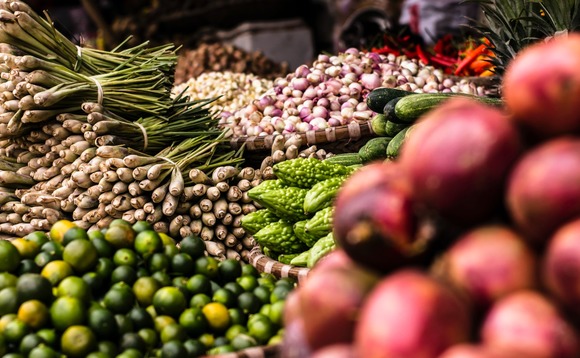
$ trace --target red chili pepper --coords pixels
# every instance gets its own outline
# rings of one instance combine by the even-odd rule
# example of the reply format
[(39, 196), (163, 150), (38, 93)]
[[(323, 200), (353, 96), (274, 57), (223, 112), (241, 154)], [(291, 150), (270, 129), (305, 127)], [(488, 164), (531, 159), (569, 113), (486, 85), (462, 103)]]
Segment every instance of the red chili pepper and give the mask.
[(455, 71), (455, 75), (458, 75), (462, 73), (467, 66), (476, 59), (482, 54), (486, 51), (487, 47), (485, 44), (481, 44), (476, 48), (468, 52), (467, 53), (465, 57), (459, 62), (458, 66)]
[(447, 67), (451, 67), (455, 65), (457, 61), (453, 60), (449, 60), (445, 58), (443, 58), (439, 56), (432, 56), (431, 59), (432, 62), (441, 66)]
[(418, 43), (415, 47), (416, 53), (420, 60), (423, 61), (424, 64), (429, 64), (429, 59), (419, 44)]

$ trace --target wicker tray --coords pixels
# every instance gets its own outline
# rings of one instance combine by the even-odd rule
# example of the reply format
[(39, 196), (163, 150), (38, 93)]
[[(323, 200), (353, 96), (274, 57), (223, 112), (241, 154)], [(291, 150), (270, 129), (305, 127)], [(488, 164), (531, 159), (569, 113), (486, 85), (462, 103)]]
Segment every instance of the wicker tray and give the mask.
[(273, 358), (281, 356), (281, 345), (271, 345), (269, 346), (265, 346), (253, 347), (242, 350), (237, 352), (218, 355), (207, 356), (213, 358)]
[[(310, 131), (302, 133), (298, 133), (302, 138), (303, 146), (315, 145), (324, 149), (333, 149), (335, 153), (344, 152), (353, 149), (359, 149), (352, 147), (361, 146), (365, 141), (360, 139), (366, 139), (375, 135), (371, 128), (369, 121), (359, 122), (354, 121), (347, 125), (327, 128), (323, 130)], [(238, 149), (244, 144), (247, 151), (266, 151), (271, 149), (275, 136), (270, 134), (269, 136), (250, 136), (231, 138), (230, 144), (234, 149)], [(290, 134), (283, 134), (287, 139), (296, 134), (295, 132)]]
[(277, 278), (283, 278), (287, 277), (296, 279), (299, 283), (308, 276), (310, 269), (303, 267), (299, 267), (287, 264), (284, 264), (265, 255), (262, 251), (259, 245), (255, 245), (248, 255), (249, 263), (253, 266), (260, 272), (268, 273), (273, 275)]

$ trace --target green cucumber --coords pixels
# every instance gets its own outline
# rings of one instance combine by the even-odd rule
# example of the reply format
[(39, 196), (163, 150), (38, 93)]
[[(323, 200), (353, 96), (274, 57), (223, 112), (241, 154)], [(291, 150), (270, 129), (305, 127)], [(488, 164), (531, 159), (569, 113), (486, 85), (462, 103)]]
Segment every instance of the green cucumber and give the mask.
[(387, 120), (385, 115), (381, 113), (378, 113), (371, 119), (370, 124), (371, 128), (376, 135), (379, 136), (384, 136), (386, 135), (385, 128)]
[(358, 153), (344, 153), (340, 154), (334, 155), (323, 160), (327, 162), (334, 164), (338, 164), (346, 166), (358, 165), (363, 163)]
[(409, 125), (408, 124), (398, 119), (395, 110), (396, 104), (404, 97), (399, 97), (393, 99), (386, 104), (383, 109), (383, 113), (385, 116), (387, 121), (389, 121), (394, 123), (405, 124)]
[(376, 88), (369, 93), (366, 99), (366, 101), (368, 108), (377, 113), (381, 113), (384, 107), (388, 102), (394, 98), (406, 96), (413, 93), (408, 91), (403, 90), (394, 88), (378, 87), (380, 88)]
[(410, 126), (406, 123), (397, 123), (389, 121), (387, 121), (385, 127), (385, 131), (387, 136), (393, 137), (397, 134), (402, 130)]
[(391, 159), (392, 160), (397, 158), (404, 143), (411, 133), (415, 125), (410, 126), (402, 130), (396, 135), (393, 138), (389, 143), (386, 149), (386, 155), (387, 159)]
[(361, 147), (358, 153), (363, 163), (367, 163), (371, 161), (381, 159), (385, 159), (386, 155), (386, 148), (393, 137), (378, 137), (370, 139), (363, 147)]
[(502, 106), (504, 102), (500, 99), (467, 94), (453, 93), (415, 93), (415, 94), (401, 98), (396, 103), (394, 107), (394, 113), (398, 121), (404, 123), (413, 123), (420, 117), (441, 104), (445, 101), (453, 97), (462, 96), (476, 100), (489, 105), (498, 106)]

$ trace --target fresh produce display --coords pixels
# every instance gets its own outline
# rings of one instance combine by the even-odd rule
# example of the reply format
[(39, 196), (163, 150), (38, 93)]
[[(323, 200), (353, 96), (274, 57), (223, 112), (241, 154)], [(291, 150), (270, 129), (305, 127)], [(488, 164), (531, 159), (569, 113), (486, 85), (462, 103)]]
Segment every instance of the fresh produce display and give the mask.
[[(333, 206), (333, 235), (337, 248), (320, 260), (285, 302), (283, 357), (416, 357), (429, 358), (488, 357), (526, 357), (541, 358), (576, 357), (580, 355), (577, 279), (580, 259), (580, 225), (576, 202), (580, 200), (575, 184), (578, 180), (578, 111), (572, 98), (579, 82), (574, 75), (575, 48), (580, 46), (580, 35), (570, 34), (534, 44), (517, 55), (505, 73), (503, 106), (492, 105), (466, 96), (455, 95), (434, 107), (414, 122), (412, 135), (408, 136), (396, 160), (378, 161), (362, 166), (346, 179), (339, 190)], [(541, 107), (548, 100), (549, 116), (526, 115), (533, 106)], [(558, 54), (553, 61), (542, 61), (553, 54)]]
[(242, 226), (256, 241), (268, 256), (293, 265), (311, 267), (321, 258), (334, 249), (334, 241), (332, 235), (333, 202), (342, 184), (354, 171), (353, 167), (314, 158), (299, 158), (274, 164), (273, 169), (276, 179), (266, 180), (248, 192), (249, 196), (263, 208), (242, 218)]
[(353, 121), (369, 121), (375, 112), (367, 106), (366, 99), (369, 92), (379, 87), (397, 88), (413, 92), (442, 92), (465, 93), (481, 96), (486, 94), (485, 88), (469, 82), (465, 79), (455, 80), (445, 77), (443, 71), (420, 63), (414, 59), (409, 59), (404, 56), (386, 55), (369, 52), (364, 52), (351, 48), (337, 55), (320, 54), (311, 65), (302, 65), (286, 76), (275, 79), (273, 88), (233, 113), (223, 113), (220, 120), (220, 125), (232, 129), (234, 137), (249, 136), (260, 136), (274, 134), (300, 133), (345, 125)]
[[(175, 84), (180, 85), (201, 76), (205, 73), (209, 73), (222, 72), (240, 74), (250, 74), (262, 78), (272, 79), (285, 76), (289, 72), (288, 63), (276, 63), (267, 57), (260, 51), (249, 52), (230, 44), (224, 44), (219, 43), (202, 43), (192, 49), (182, 50), (179, 55), (175, 72)], [(224, 83), (222, 86), (226, 87)]]
[(194, 357), (232, 352), (259, 345), (276, 344), (282, 340), (283, 329), (281, 320), (286, 296), (294, 289), (295, 283), (289, 279), (275, 279), (272, 275), (261, 274), (253, 267), (233, 259), (220, 260), (204, 255), (205, 245), (200, 236), (188, 236), (177, 245), (171, 237), (153, 230), (151, 225), (143, 221), (133, 223), (117, 219), (101, 230), (86, 231), (63, 219), (55, 223), (47, 233), (38, 231), (12, 241), (0, 241), (1, 282), (0, 299), (0, 351), (2, 355), (19, 353), (23, 356), (70, 357), (131, 356)]
[(172, 93), (176, 96), (181, 94), (187, 96), (192, 100), (201, 100), (209, 98), (216, 98), (209, 105), (213, 112), (218, 113), (232, 113), (244, 107), (255, 99), (263, 95), (273, 86), (273, 81), (264, 78), (254, 74), (238, 73), (227, 71), (218, 72), (214, 71), (204, 73), (188, 79), (182, 83), (173, 87)]

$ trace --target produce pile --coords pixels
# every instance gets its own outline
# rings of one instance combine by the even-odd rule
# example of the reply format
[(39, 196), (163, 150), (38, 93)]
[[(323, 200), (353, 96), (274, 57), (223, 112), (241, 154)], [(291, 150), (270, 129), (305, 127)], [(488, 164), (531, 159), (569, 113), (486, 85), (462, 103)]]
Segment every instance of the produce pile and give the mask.
[(273, 88), (263, 95), (233, 113), (223, 112), (220, 118), (220, 127), (231, 128), (234, 137), (271, 135), (275, 134), (302, 133), (313, 130), (322, 130), (327, 128), (346, 125), (353, 121), (365, 122), (370, 120), (374, 113), (366, 104), (366, 98), (369, 92), (378, 87), (397, 88), (414, 92), (442, 92), (465, 93), (482, 96), (486, 94), (486, 89), (462, 79), (455, 80), (445, 77), (443, 71), (423, 64), (417, 60), (391, 54), (387, 56), (369, 52), (363, 52), (353, 48), (337, 55), (320, 54), (312, 65), (301, 65), (285, 77), (275, 79)]
[(285, 311), (284, 357), (420, 357), (425, 358), (492, 357), (571, 358), (580, 356), (579, 274), (580, 270), (580, 194), (577, 183), (580, 179), (580, 110), (577, 99), (580, 93), (580, 34), (569, 34), (535, 44), (523, 50), (508, 67), (502, 82), (504, 107), (496, 107), (465, 96), (453, 96), (420, 117), (396, 160), (374, 162), (356, 170), (343, 184), (334, 203), (333, 233), (338, 249), (319, 261), (307, 278), (288, 298)]
[(277, 163), (272, 167), (276, 179), (264, 181), (249, 191), (247, 195), (264, 208), (242, 217), (242, 227), (253, 236), (265, 254), (281, 262), (297, 266), (313, 267), (318, 260), (335, 248), (332, 232), (333, 200), (342, 184), (355, 168), (325, 160), (310, 158), (300, 158)]
[(278, 64), (267, 57), (260, 51), (255, 51), (250, 53), (233, 45), (218, 43), (202, 43), (193, 49), (181, 50), (179, 55), (175, 72), (175, 84), (178, 85), (184, 83), (205, 73), (218, 72), (228, 72), (249, 74), (266, 79), (272, 79), (285, 76), (289, 71), (287, 63)]
[(128, 357), (196, 357), (237, 351), (255, 346), (279, 343), (282, 339), (282, 317), (286, 296), (294, 289), (295, 283), (288, 279), (277, 279), (270, 275), (260, 274), (253, 266), (231, 259), (220, 261), (205, 255), (205, 244), (198, 236), (187, 236), (177, 245), (171, 237), (153, 230), (151, 225), (141, 221), (132, 225), (123, 220), (116, 220), (104, 229), (87, 231), (66, 220), (60, 220), (52, 226), (48, 234), (38, 231), (12, 241), (0, 240), (0, 355), (17, 354), (24, 357), (99, 357), (105, 356)]

